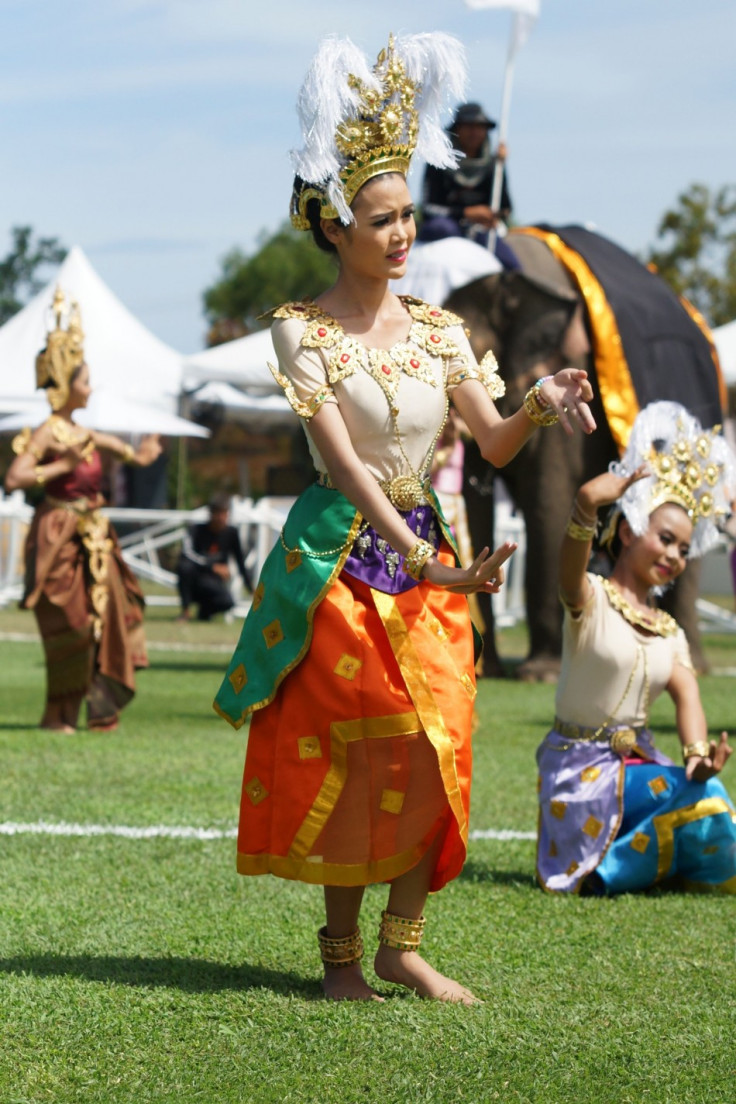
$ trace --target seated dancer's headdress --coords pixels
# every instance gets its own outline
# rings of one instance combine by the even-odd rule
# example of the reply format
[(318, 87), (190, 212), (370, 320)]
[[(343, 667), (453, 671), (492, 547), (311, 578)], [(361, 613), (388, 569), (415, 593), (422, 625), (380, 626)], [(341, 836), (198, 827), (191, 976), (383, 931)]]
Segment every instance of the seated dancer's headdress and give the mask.
[(677, 402), (661, 401), (650, 404), (641, 411), (635, 420), (626, 451), (621, 461), (610, 464), (610, 471), (626, 477), (646, 462), (651, 474), (631, 485), (616, 504), (601, 539), (601, 544), (610, 544), (622, 513), (636, 535), (643, 535), (647, 530), (650, 514), (663, 503), (675, 503), (685, 510), (694, 524), (689, 557), (700, 557), (718, 542), (719, 526), (731, 512), (731, 504), (736, 497), (736, 457), (717, 426), (705, 431), (697, 419)]
[(296, 101), (304, 142), (303, 149), (291, 152), (294, 169), (305, 186), (292, 197), (291, 221), (297, 229), (310, 229), (305, 207), (311, 198), (319, 198), (322, 218), (338, 218), (346, 225), (354, 221), (349, 207), (359, 189), (374, 176), (397, 171), (405, 176), (414, 152), (436, 167), (455, 167), (459, 158), (440, 122), (449, 107), (464, 96), (467, 73), (462, 43), (450, 35), (438, 32), (391, 38), (372, 69), (363, 53), (350, 40), (330, 37), (321, 43)]
[[(78, 304), (72, 299), (67, 307), (63, 291), (57, 286), (54, 296), (52, 308), (55, 325), (48, 333), (46, 347), (36, 356), (36, 388), (45, 388), (52, 410), (58, 411), (68, 399), (71, 379), (74, 373), (84, 363), (83, 342), (84, 338)], [(65, 315), (69, 316), (65, 327), (61, 326)]]

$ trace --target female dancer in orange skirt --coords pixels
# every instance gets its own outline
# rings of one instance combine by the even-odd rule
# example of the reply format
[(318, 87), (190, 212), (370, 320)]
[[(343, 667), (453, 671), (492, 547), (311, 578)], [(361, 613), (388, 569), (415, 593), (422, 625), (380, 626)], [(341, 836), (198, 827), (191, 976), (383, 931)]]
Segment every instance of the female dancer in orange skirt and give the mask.
[(429, 480), (432, 457), (452, 400), (491, 463), (504, 465), (541, 425), (558, 420), (591, 433), (595, 426), (587, 404), (592, 394), (585, 373), (566, 368), (531, 389), (521, 410), (504, 421), (491, 400), (503, 392), (491, 353), (478, 365), (459, 319), (446, 311), (391, 293), (388, 281), (403, 276), (415, 234), (414, 208), (405, 178), (414, 145), (431, 162), (449, 164), (452, 154), (439, 121), (425, 114), (417, 141), (417, 104), (430, 108), (443, 84), (450, 97), (462, 97), (463, 61), (459, 43), (443, 35), (422, 35), (390, 43), (373, 70), (350, 42), (324, 42), (299, 97), (306, 147), (297, 158), (291, 220), (338, 260), (337, 282), (317, 300), (286, 304), (273, 311), (272, 335), (279, 362), (275, 377), (303, 421), (318, 479), (298, 500), (266, 565), (215, 707), (236, 727), (252, 716), (244, 774), (237, 865), (241, 874), (269, 874), (324, 885), (327, 921), (318, 936), (325, 969), (324, 990), (332, 999), (377, 999), (361, 972), (363, 945), (357, 921), (366, 884), (390, 882), (375, 961), (376, 974), (426, 997), (470, 1003), (475, 999), (466, 987), (440, 974), (418, 955), (426, 897), (460, 872), (466, 855), (471, 767), (470, 737), (475, 689), (473, 635), (465, 594), (498, 589), (512, 544), (483, 552), (463, 570)]

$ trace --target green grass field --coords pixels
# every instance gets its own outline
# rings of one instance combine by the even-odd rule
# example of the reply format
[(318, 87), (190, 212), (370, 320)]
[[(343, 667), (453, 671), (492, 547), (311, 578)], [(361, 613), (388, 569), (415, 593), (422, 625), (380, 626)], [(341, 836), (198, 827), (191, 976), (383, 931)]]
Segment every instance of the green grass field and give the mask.
[[(464, 873), (427, 905), (426, 957), (473, 988), (486, 1003), (473, 1009), (433, 1004), (381, 985), (384, 1005), (330, 1005), (321, 998), (316, 931), (322, 921), (320, 890), (270, 878), (242, 879), (235, 874), (235, 841), (17, 833), (0, 835), (0, 1104), (199, 1102), (206, 1104), (396, 1104), (470, 1102), (729, 1104), (736, 1096), (736, 900), (658, 892), (613, 900), (549, 898), (535, 886), (533, 841), (472, 841)], [(2, 823), (234, 828), (246, 734), (229, 729), (209, 708), (238, 625), (175, 625), (172, 612), (153, 609), (148, 622), (152, 667), (140, 676), (138, 694), (115, 735), (62, 737), (36, 730), (44, 678), (39, 644), (6, 637), (35, 632), (32, 616), (11, 610), (0, 612)], [(553, 713), (554, 688), (508, 682), (481, 683), (471, 828), (533, 832), (535, 825), (535, 749)], [(728, 726), (736, 714), (736, 679), (717, 674), (701, 680), (712, 731)], [(386, 889), (368, 889), (362, 922), (367, 947), (372, 947)], [(736, 667), (736, 639), (710, 637), (707, 651), (716, 670)], [(673, 754), (676, 745), (669, 702), (659, 701), (653, 713), (661, 747)], [(502, 640), (506, 656), (522, 655), (524, 638), (518, 629)], [(736, 795), (736, 772), (732, 764), (723, 780)], [(166, 650), (166, 643), (199, 647), (198, 651)]]

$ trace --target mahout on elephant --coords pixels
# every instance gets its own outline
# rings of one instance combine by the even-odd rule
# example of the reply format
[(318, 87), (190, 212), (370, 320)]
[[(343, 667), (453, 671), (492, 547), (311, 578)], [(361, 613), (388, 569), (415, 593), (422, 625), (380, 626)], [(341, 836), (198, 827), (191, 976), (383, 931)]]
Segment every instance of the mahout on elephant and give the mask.
[[(530, 654), (516, 672), (526, 680), (555, 680), (559, 671), (562, 618), (556, 583), (558, 559), (568, 513), (577, 487), (622, 454), (637, 411), (656, 399), (680, 402), (707, 427), (723, 423), (726, 396), (713, 345), (703, 319), (660, 278), (630, 254), (601, 235), (578, 226), (555, 228), (544, 226), (515, 228), (508, 239), (522, 266), (520, 270), (487, 275), (453, 291), (444, 305), (459, 314), (471, 331), (476, 354), (494, 350), (508, 391), (498, 407), (516, 408), (534, 379), (553, 373), (568, 362), (587, 369), (594, 386), (597, 433), (567, 438), (559, 427), (538, 435), (503, 471), (503, 479), (524, 518), (527, 534), (525, 582)], [(493, 546), (493, 474), (471, 444), (466, 450), (465, 492), (474, 547)], [(695, 607), (699, 581), (697, 565), (692, 564), (662, 602), (685, 629), (697, 669), (705, 669)], [(496, 649), (491, 600), (483, 600), (486, 625), (483, 673), (491, 677), (504, 673)]]

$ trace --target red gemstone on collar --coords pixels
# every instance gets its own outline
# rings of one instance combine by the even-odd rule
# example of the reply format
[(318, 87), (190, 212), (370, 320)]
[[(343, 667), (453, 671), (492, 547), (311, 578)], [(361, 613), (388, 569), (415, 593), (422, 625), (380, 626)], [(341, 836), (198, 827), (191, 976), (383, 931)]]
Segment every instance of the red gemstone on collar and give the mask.
[(383, 363), (382, 368), (383, 373), (390, 377), (391, 374), (391, 368), (385, 364), (384, 365)]
[(341, 363), (346, 364), (349, 360), (351, 355), (344, 353), (341, 357), (340, 359)]
[(430, 310), (430, 315), (436, 317), (440, 317), (441, 313), (440, 311), (436, 310), (432, 310), (431, 312)]
[(326, 336), (327, 332), (325, 328), (321, 327), (317, 330), (318, 336), (322, 337)]
[(440, 343), (441, 339), (439, 335), (435, 334), (431, 334), (429, 338), (431, 342), (436, 343), (434, 344)]
[(419, 361), (415, 359), (410, 359), (410, 364), (414, 369), (418, 369), (419, 365)]

